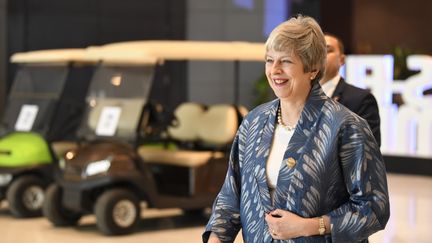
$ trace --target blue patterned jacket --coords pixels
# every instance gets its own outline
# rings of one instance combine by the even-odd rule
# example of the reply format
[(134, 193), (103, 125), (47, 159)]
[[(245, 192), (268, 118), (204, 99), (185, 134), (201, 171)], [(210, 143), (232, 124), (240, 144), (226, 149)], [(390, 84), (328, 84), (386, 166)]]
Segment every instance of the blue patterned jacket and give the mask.
[[(277, 109), (279, 105), (278, 99), (260, 106), (251, 111), (243, 121), (238, 131), (232, 147), (226, 179), (213, 205), (212, 214), (203, 235), (203, 241), (207, 241), (210, 231), (215, 232), (223, 242), (233, 242), (240, 229), (242, 229), (243, 238), (246, 243), (282, 242), (367, 242), (367, 237), (373, 233), (384, 228), (390, 215), (385, 165), (378, 146), (366, 121), (325, 95), (317, 83), (312, 89), (301, 114), (298, 124), (285, 152), (278, 178), (274, 202), (271, 202), (266, 176), (266, 164), (275, 127)], [(264, 213), (277, 208), (287, 210), (306, 218), (329, 215), (331, 224), (331, 235), (307, 237), (302, 237), (286, 241), (272, 240), (264, 217)], [(288, 158), (296, 160), (294, 167), (287, 167)]]

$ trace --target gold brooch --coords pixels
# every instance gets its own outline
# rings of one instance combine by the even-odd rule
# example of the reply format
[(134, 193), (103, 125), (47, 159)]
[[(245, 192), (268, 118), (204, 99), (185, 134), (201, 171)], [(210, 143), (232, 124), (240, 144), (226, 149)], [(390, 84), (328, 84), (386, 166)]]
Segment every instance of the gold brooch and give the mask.
[(296, 164), (296, 160), (294, 158), (290, 157), (286, 160), (286, 163), (289, 168), (293, 168)]

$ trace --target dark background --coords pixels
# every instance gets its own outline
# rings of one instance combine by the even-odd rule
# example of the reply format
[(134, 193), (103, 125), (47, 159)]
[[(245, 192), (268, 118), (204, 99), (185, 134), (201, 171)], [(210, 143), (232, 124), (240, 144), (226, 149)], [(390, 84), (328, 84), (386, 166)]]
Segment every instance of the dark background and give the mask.
[[(72, 48), (82, 48), (92, 45), (100, 45), (113, 42), (132, 40), (159, 39), (185, 39), (186, 0), (159, 0), (155, 1), (145, 0), (18, 0), (6, 1), (1, 0), (0, 11), (2, 29), (0, 26), (0, 84), (4, 88), (0, 105), (0, 112), (4, 103), (6, 95), (14, 76), (15, 70), (15, 65), (9, 63), (9, 58), (13, 53), (27, 51), (43, 49)], [(167, 65), (161, 82), (155, 82), (153, 96), (164, 98), (159, 101), (169, 107), (184, 101), (186, 96), (186, 63), (181, 65)], [(175, 77), (175, 82), (172, 82), (173, 77)]]

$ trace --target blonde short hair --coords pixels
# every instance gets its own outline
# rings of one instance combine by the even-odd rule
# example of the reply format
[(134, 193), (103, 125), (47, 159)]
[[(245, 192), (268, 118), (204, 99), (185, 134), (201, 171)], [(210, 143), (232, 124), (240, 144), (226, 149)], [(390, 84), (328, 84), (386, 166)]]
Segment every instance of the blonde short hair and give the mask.
[(313, 18), (299, 15), (298, 17), (293, 17), (277, 26), (270, 34), (265, 44), (266, 46), (266, 51), (272, 50), (277, 51), (284, 51), (291, 52), (300, 58), (304, 66), (304, 72), (309, 72), (315, 70), (319, 71), (314, 80), (312, 81), (319, 81), (323, 75), (325, 70), (326, 54), (326, 44), (324, 35), (318, 23)]

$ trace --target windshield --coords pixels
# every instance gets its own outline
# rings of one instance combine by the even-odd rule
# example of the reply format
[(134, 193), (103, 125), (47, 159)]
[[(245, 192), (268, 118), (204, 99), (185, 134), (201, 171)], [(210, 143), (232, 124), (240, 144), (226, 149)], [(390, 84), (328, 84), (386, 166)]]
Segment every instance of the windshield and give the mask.
[(86, 99), (87, 103), (86, 114), (78, 133), (79, 137), (90, 140), (102, 137), (115, 137), (122, 140), (130, 142), (135, 142), (137, 131), (140, 120), (143, 107), (147, 101), (149, 96), (154, 72), (154, 66), (112, 67), (100, 66), (95, 72)]
[(68, 71), (66, 66), (21, 66), (17, 72), (11, 88), (4, 113), (2, 119), (1, 134), (13, 131), (31, 131), (46, 135), (50, 126), (56, 106), (61, 95), (65, 84)]

